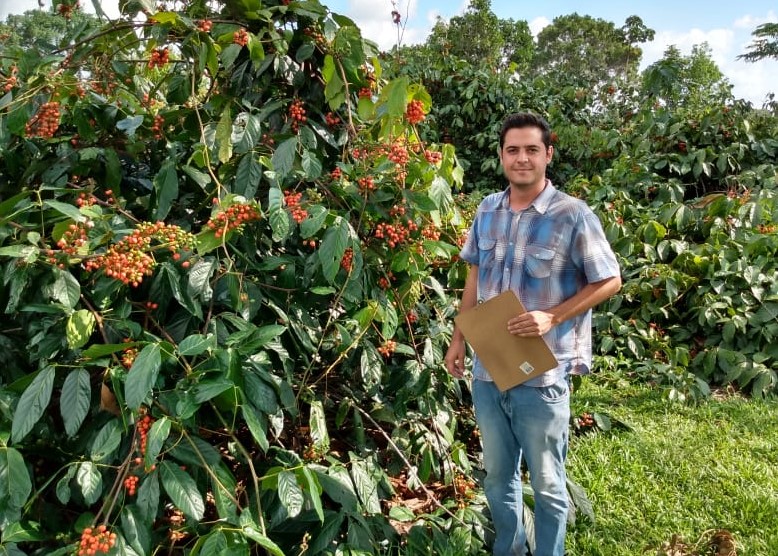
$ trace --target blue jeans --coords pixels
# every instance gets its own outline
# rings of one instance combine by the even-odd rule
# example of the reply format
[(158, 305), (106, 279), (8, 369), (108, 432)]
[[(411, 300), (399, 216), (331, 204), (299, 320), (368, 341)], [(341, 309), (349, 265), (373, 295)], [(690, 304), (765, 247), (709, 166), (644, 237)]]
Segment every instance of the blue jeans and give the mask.
[(565, 461), (567, 452), (570, 411), (570, 395), (567, 380), (563, 379), (554, 384), (546, 387), (518, 386), (501, 393), (491, 381), (473, 380), (472, 393), (477, 423), (480, 429), (485, 470), (484, 490), (491, 512), (496, 535), (493, 550), (495, 556), (525, 556), (526, 535), (522, 523), (522, 491), (520, 462), (523, 455), (527, 465), (535, 502), (535, 524), (536, 546), (532, 556), (564, 556), (568, 498), (566, 486)]

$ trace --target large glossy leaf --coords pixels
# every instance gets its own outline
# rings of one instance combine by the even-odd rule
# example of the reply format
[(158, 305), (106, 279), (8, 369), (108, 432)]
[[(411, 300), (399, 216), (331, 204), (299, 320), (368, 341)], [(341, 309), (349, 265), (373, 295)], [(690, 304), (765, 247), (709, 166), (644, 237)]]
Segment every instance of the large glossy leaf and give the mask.
[(267, 417), (263, 415), (250, 404), (246, 403), (241, 408), (241, 412), (252, 436), (260, 448), (265, 452), (269, 449), (269, 444), (267, 436)]
[(325, 411), (322, 402), (318, 400), (311, 401), (310, 410), (309, 426), (312, 443), (315, 449), (321, 453), (326, 453), (329, 449), (330, 443), (330, 439), (327, 427)]
[(284, 553), (279, 546), (263, 533), (251, 518), (248, 511), (240, 514), (240, 522), (242, 533), (248, 538), (256, 542), (270, 554), (274, 556), (284, 556)]
[(340, 268), (340, 264), (349, 242), (349, 227), (347, 222), (341, 217), (337, 217), (333, 225), (326, 231), (320, 247), (317, 253), (323, 272), (325, 279), (330, 283), (334, 283), (337, 274)]
[(302, 510), (304, 499), (302, 490), (297, 482), (296, 476), (292, 471), (284, 470), (279, 473), (278, 478), (278, 495), (281, 502), (286, 509), (290, 518), (296, 517)]
[(70, 371), (63, 384), (60, 399), (60, 412), (62, 416), (66, 432), (71, 437), (75, 435), (80, 427), (89, 411), (91, 400), (91, 389), (89, 373), (85, 369), (81, 368)]
[(86, 461), (81, 463), (78, 467), (75, 478), (80, 489), (85, 502), (90, 505), (96, 502), (100, 497), (102, 493), (102, 477), (97, 465), (90, 461)]
[(168, 214), (173, 203), (178, 198), (179, 190), (179, 181), (176, 169), (176, 163), (175, 159), (167, 159), (162, 165), (159, 172), (155, 177), (153, 182), (156, 196), (156, 208), (154, 212), (154, 219), (163, 221)]
[(125, 403), (133, 410), (139, 408), (151, 391), (153, 386), (156, 381), (161, 365), (161, 353), (159, 345), (155, 343), (151, 343), (146, 345), (139, 353), (136, 358), (127, 375), (125, 386)]
[(179, 354), (183, 356), (195, 356), (211, 350), (215, 349), (217, 345), (215, 336), (211, 334), (206, 336), (199, 334), (193, 334), (183, 339), (178, 347)]
[(169, 435), (171, 426), (171, 421), (166, 417), (161, 417), (155, 421), (147, 434), (146, 450), (144, 456), (144, 461), (146, 469), (151, 469), (155, 462), (165, 442)]
[(32, 485), (27, 467), (21, 453), (14, 448), (6, 447), (0, 447), (0, 506), (6, 506), (16, 508), (21, 508), (26, 502), (32, 490)]
[(232, 135), (233, 125), (231, 112), (228, 106), (223, 111), (216, 129), (216, 138), (218, 142), (218, 157), (220, 162), (225, 163), (229, 161), (232, 156), (233, 147), (232, 140)]
[(381, 512), (380, 500), (378, 494), (379, 487), (378, 482), (370, 473), (365, 461), (352, 457), (351, 466), (351, 474), (355, 487), (363, 508), (365, 512), (376, 514)]
[(165, 460), (160, 463), (159, 469), (163, 488), (177, 508), (178, 508), (188, 517), (198, 521), (203, 517), (205, 508), (202, 496), (198, 490), (194, 479), (177, 465), (169, 461)]
[(42, 416), (50, 400), (55, 376), (55, 370), (53, 366), (47, 366), (38, 373), (23, 393), (15, 409), (11, 431), (12, 442), (19, 442), (29, 433)]
[(138, 554), (143, 555), (150, 553), (152, 540), (151, 535), (151, 528), (146, 524), (140, 509), (134, 505), (127, 505), (122, 508), (121, 517), (122, 532), (125, 540)]
[(121, 425), (118, 419), (112, 419), (103, 426), (94, 438), (91, 448), (91, 459), (95, 462), (100, 462), (106, 459), (114, 452), (121, 442)]
[(68, 344), (71, 349), (76, 349), (85, 345), (93, 332), (96, 322), (93, 313), (85, 309), (81, 309), (70, 314), (66, 326), (66, 337)]
[(292, 137), (282, 142), (278, 147), (273, 155), (271, 160), (273, 168), (277, 175), (277, 180), (281, 181), (290, 174), (293, 168), (297, 146), (297, 137)]
[(249, 152), (243, 156), (238, 164), (235, 179), (234, 192), (247, 198), (253, 198), (258, 188), (262, 175), (262, 168), (253, 152)]
[(149, 525), (153, 522), (157, 514), (160, 502), (159, 472), (156, 469), (145, 476), (138, 487), (135, 505), (139, 508), (142, 519)]

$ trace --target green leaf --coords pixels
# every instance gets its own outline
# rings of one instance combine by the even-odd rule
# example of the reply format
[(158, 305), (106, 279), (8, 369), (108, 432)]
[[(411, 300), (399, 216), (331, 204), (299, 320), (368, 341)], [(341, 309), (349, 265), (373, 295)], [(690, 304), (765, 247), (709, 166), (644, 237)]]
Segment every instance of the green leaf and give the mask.
[(143, 121), (143, 116), (139, 115), (137, 116), (129, 117), (121, 120), (116, 123), (116, 127), (118, 130), (123, 131), (131, 138), (133, 137), (137, 129), (142, 125)]
[(348, 223), (341, 217), (337, 217), (333, 226), (326, 231), (320, 247), (317, 253), (323, 272), (325, 279), (330, 283), (334, 283), (337, 274), (340, 268), (341, 261), (348, 245), (349, 235), (349, 230)]
[(279, 409), (278, 401), (275, 389), (271, 385), (249, 369), (244, 369), (243, 373), (245, 394), (250, 404), (260, 411), (268, 415), (273, 415), (277, 413)]
[(135, 410), (145, 401), (146, 397), (151, 391), (153, 386), (156, 381), (161, 365), (161, 352), (158, 344), (154, 343), (145, 346), (137, 356), (132, 366), (128, 372), (125, 384), (125, 402), (129, 408)]
[(213, 291), (210, 284), (210, 280), (217, 267), (217, 260), (210, 258), (198, 259), (190, 269), (188, 275), (187, 296), (201, 299), (205, 302), (209, 302), (212, 297)]
[(137, 491), (136, 504), (146, 522), (151, 523), (156, 517), (158, 510), (160, 498), (160, 489), (158, 476), (158, 472), (155, 470), (146, 475), (145, 479), (141, 483)]
[(211, 478), (211, 490), (213, 493), (215, 505), (220, 518), (233, 522), (237, 519), (238, 508), (236, 504), (233, 500), (235, 496), (237, 487), (237, 482), (231, 471), (221, 460), (217, 465), (212, 466), (213, 475)]
[(161, 417), (154, 422), (147, 435), (146, 450), (144, 456), (144, 465), (146, 469), (151, 469), (155, 463), (158, 456), (165, 442), (169, 435), (171, 426), (171, 421), (166, 417)]
[(285, 556), (283, 550), (270, 539), (266, 535), (262, 534), (259, 528), (251, 518), (249, 512), (243, 511), (240, 516), (240, 524), (242, 529), (242, 533), (248, 538), (256, 542), (267, 551), (274, 556)]
[(63, 505), (67, 505), (69, 503), (71, 496), (71, 491), (70, 482), (75, 476), (77, 468), (72, 465), (70, 465), (65, 475), (60, 478), (56, 485), (55, 490), (56, 497)]
[(327, 469), (317, 466), (310, 466), (314, 471), (323, 490), (333, 501), (341, 506), (344, 511), (358, 511), (358, 499), (348, 472), (342, 465), (335, 465)]
[(296, 475), (290, 471), (284, 470), (278, 476), (278, 491), (279, 499), (284, 507), (285, 507), (290, 518), (296, 517), (302, 510), (304, 499), (303, 492), (297, 482)]
[(378, 483), (369, 473), (367, 467), (366, 462), (352, 457), (351, 466), (351, 475), (358, 495), (366, 512), (376, 514), (381, 512), (380, 502), (378, 494)]
[(208, 174), (199, 170), (194, 167), (189, 165), (186, 165), (181, 168), (183, 172), (189, 176), (201, 189), (205, 190), (211, 183), (211, 176)]
[(0, 506), (7, 506), (15, 508), (22, 508), (25, 504), (32, 491), (32, 484), (26, 464), (21, 453), (15, 449), (10, 447), (0, 447)]
[(164, 220), (167, 216), (174, 201), (178, 198), (179, 192), (179, 182), (176, 170), (176, 162), (172, 157), (163, 162), (159, 172), (155, 177), (153, 181), (156, 195), (156, 208), (154, 212), (154, 219), (158, 221)]
[(215, 349), (217, 345), (216, 337), (212, 334), (206, 336), (199, 334), (194, 334), (185, 338), (181, 342), (178, 347), (179, 354), (182, 356), (194, 356), (199, 355), (207, 351), (211, 351)]
[(232, 156), (232, 150), (233, 146), (232, 141), (232, 132), (233, 126), (231, 112), (229, 106), (226, 106), (223, 111), (216, 129), (216, 138), (218, 142), (218, 157), (220, 162), (225, 163), (229, 161)]
[(252, 405), (247, 403), (241, 406), (241, 411), (245, 422), (258, 445), (265, 453), (269, 448), (269, 443), (267, 437), (267, 421), (266, 417), (258, 412)]
[(297, 137), (291, 137), (280, 144), (274, 153), (271, 160), (272, 167), (277, 174), (279, 183), (292, 172), (296, 154), (297, 142)]
[(127, 505), (122, 508), (121, 515), (121, 529), (124, 539), (135, 552), (140, 555), (150, 554), (151, 549), (151, 527), (147, 526), (140, 510), (137, 506), (131, 505)]
[(311, 401), (309, 424), (312, 443), (316, 450), (323, 454), (329, 450), (330, 443), (330, 439), (327, 428), (325, 411), (322, 402), (318, 400)]
[(96, 322), (96, 320), (92, 312), (86, 309), (82, 309), (72, 313), (69, 317), (66, 326), (66, 336), (68, 344), (71, 349), (76, 349), (85, 345), (93, 333)]
[(322, 172), (322, 164), (321, 162), (313, 151), (306, 150), (303, 154), (301, 162), (301, 165), (305, 174), (306, 179), (313, 181), (320, 177)]
[(81, 294), (80, 284), (70, 272), (57, 269), (56, 274), (56, 280), (47, 289), (47, 294), (53, 299), (61, 303), (72, 310), (78, 302)]
[(0, 256), (25, 259), (25, 261), (31, 263), (35, 261), (40, 253), (40, 249), (33, 245), (12, 245), (0, 248)]
[[(42, 533), (40, 524), (35, 522), (29, 522), (23, 523), (15, 522), (7, 525), (3, 531), (2, 537), (3, 547), (7, 547), (11, 543), (16, 543), (34, 541), (41, 541), (46, 538)], [(13, 554), (13, 551), (7, 554)]]
[(366, 346), (362, 354), (360, 362), (360, 368), (363, 381), (365, 385), (368, 389), (375, 387), (380, 382), (382, 374), (382, 361), (380, 356), (376, 350), (371, 346)]
[(345, 518), (345, 512), (328, 512), (321, 529), (317, 536), (309, 543), (309, 550), (311, 554), (323, 554), (331, 545), (339, 535)]
[(71, 437), (75, 435), (80, 427), (89, 411), (91, 399), (91, 389), (89, 373), (85, 369), (81, 368), (70, 372), (63, 383), (60, 400), (60, 410), (63, 420), (66, 433)]
[(91, 451), (91, 459), (95, 462), (100, 462), (108, 458), (118, 447), (121, 441), (121, 426), (118, 419), (113, 419), (102, 427), (96, 436), (92, 444)]
[(100, 497), (102, 493), (102, 477), (96, 465), (90, 461), (86, 461), (79, 464), (76, 474), (76, 481), (80, 488), (85, 502), (90, 505), (96, 502)]
[(96, 344), (91, 346), (82, 352), (82, 357), (89, 359), (95, 359), (121, 351), (123, 351), (128, 348), (137, 345), (136, 341), (127, 343), (117, 344)]
[(11, 437), (13, 443), (21, 441), (32, 429), (41, 417), (51, 397), (55, 375), (55, 370), (53, 366), (47, 366), (38, 373), (22, 394), (15, 410), (12, 424)]
[(321, 497), (322, 489), (317, 480), (316, 477), (307, 466), (304, 466), (298, 470), (298, 474), (302, 475), (302, 479), (307, 488), (306, 489), (309, 495), (311, 502), (321, 522), (324, 522), (324, 512)]
[(71, 204), (53, 200), (48, 200), (43, 203), (45, 207), (50, 208), (66, 216), (76, 222), (82, 222), (86, 220), (85, 216), (79, 211), (79, 209)]
[(286, 210), (282, 208), (270, 210), (269, 219), (272, 231), (272, 237), (274, 241), (279, 242), (283, 241), (289, 234), (291, 230), (291, 220), (289, 215)]
[(300, 225), (300, 234), (302, 238), (306, 239), (311, 237), (319, 231), (329, 215), (329, 211), (324, 207), (320, 205), (314, 205), (308, 210), (309, 216)]
[(255, 195), (262, 177), (262, 168), (253, 152), (249, 152), (243, 156), (238, 164), (235, 177), (235, 184), (232, 190), (237, 194), (242, 195), (247, 198), (253, 198)]
[(164, 459), (159, 465), (161, 476), (162, 486), (175, 506), (179, 509), (188, 517), (196, 521), (201, 520), (204, 514), (205, 506), (201, 495), (194, 480), (189, 474), (184, 471), (177, 465)]

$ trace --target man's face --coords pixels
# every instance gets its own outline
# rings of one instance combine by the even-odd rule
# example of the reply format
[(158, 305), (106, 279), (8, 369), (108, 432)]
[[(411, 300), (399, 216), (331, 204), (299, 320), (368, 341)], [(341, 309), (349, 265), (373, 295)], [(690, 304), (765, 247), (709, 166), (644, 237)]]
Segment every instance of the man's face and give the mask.
[(537, 187), (542, 189), (545, 183), (545, 174), (546, 168), (553, 155), (553, 147), (546, 147), (542, 140), (542, 131), (536, 127), (525, 127), (521, 128), (512, 128), (506, 133), (502, 150), (500, 154), (500, 160), (506, 177), (511, 185), (523, 188)]

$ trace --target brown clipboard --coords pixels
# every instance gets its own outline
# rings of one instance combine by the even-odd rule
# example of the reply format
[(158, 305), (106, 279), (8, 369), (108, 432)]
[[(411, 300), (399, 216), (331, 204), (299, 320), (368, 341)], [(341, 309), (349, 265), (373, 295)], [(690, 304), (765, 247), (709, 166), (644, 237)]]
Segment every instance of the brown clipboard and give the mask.
[(454, 320), (457, 325), (500, 391), (505, 391), (556, 367), (558, 362), (542, 337), (524, 338), (513, 335), (508, 331), (507, 322), (512, 318), (527, 311), (513, 291), (509, 290), (456, 315)]

